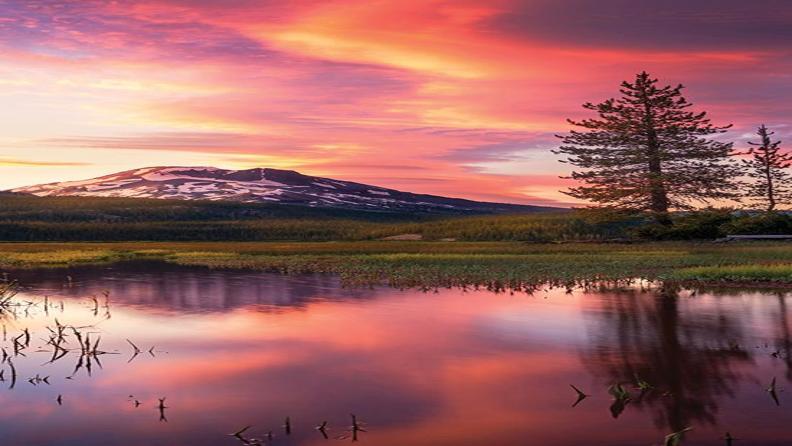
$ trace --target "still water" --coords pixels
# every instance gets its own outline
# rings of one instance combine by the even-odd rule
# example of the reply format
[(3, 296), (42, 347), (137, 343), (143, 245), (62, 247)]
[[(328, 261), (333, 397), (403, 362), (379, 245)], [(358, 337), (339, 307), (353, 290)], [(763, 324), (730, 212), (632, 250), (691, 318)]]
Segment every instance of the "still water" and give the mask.
[[(263, 444), (286, 445), (338, 444), (352, 441), (351, 413), (359, 419), (358, 443), (374, 445), (662, 445), (665, 435), (690, 427), (682, 445), (724, 445), (727, 431), (742, 445), (787, 445), (792, 443), (792, 390), (792, 333), (789, 295), (782, 291), (664, 289), (660, 287), (587, 290), (542, 289), (530, 295), (456, 289), (427, 292), (384, 288), (344, 289), (334, 276), (313, 275), (289, 277), (264, 273), (221, 271), (153, 264), (124, 264), (53, 271), (10, 272), (24, 287), (16, 302), (32, 301), (5, 315), (4, 345), (18, 374), (12, 390), (7, 360), (0, 385), (0, 438), (3, 445), (232, 445), (264, 439)], [(67, 353), (51, 363), (54, 348), (47, 342), (57, 324), (78, 328), (82, 335), (101, 340), (89, 373), (71, 329), (64, 330)], [(615, 404), (607, 388), (619, 383), (630, 395), (626, 404)], [(14, 340), (28, 328), (31, 341), (14, 356)], [(577, 397), (570, 384), (590, 395), (573, 407)], [(779, 406), (767, 390), (775, 377)], [(314, 427), (327, 420), (327, 439)], [(237, 438), (227, 435), (252, 425)], [(284, 433), (286, 416), (292, 433)]]

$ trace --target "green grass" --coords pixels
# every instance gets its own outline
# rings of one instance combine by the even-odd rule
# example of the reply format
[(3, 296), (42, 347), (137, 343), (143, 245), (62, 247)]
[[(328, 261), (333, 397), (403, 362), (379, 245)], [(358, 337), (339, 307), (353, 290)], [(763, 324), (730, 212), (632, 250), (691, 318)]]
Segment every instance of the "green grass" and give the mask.
[(757, 264), (735, 265), (703, 266), (682, 269), (672, 272), (667, 276), (671, 279), (685, 281), (724, 282), (775, 282), (779, 283), (792, 284), (792, 263), (786, 263), (782, 264)]
[(320, 272), (339, 274), (346, 283), (356, 285), (383, 283), (401, 287), (478, 286), (516, 288), (532, 287), (541, 283), (567, 284), (591, 281), (637, 278), (716, 282), (737, 281), (792, 283), (792, 244), (755, 243), (741, 244), (722, 244), (679, 242), (649, 243), (629, 245), (584, 243), (542, 244), (507, 242), (406, 242), (365, 241), (359, 242), (287, 243), (258, 243), (254, 242), (220, 243), (133, 242), (117, 243), (0, 243), (0, 268), (52, 267), (133, 259), (155, 259), (179, 264), (204, 266), (214, 268), (240, 268), (282, 272), (287, 274)]

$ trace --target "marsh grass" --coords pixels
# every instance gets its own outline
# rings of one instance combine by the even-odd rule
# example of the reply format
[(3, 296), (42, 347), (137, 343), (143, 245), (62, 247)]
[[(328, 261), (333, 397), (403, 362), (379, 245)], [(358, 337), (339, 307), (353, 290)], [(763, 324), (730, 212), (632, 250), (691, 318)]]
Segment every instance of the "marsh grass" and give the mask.
[(673, 272), (668, 275), (669, 279), (720, 282), (775, 282), (788, 283), (792, 284), (792, 263), (784, 264), (757, 264), (702, 266), (682, 269)]
[(98, 263), (116, 260), (121, 260), (125, 254), (121, 252), (109, 250), (79, 249), (61, 250), (57, 250), (31, 251), (8, 251), (2, 252), (2, 257), (0, 260), (0, 265), (8, 267), (49, 267), (53, 266), (58, 267), (67, 266), (84, 263)]
[(18, 294), (19, 288), (17, 282), (9, 281), (5, 281), (0, 284), (0, 312), (12, 304), (14, 297)]
[(507, 242), (364, 241), (360, 242), (226, 242), (222, 243), (200, 242), (51, 243), (0, 244), (0, 267), (11, 268), (53, 267), (136, 259), (154, 259), (185, 265), (194, 265), (215, 268), (251, 269), (293, 274), (306, 273), (338, 273), (347, 284), (359, 285), (385, 283), (395, 286), (458, 286), (519, 287), (537, 283), (569, 283), (578, 281), (619, 280), (629, 278), (716, 281), (742, 280), (792, 283), (792, 244), (752, 243), (741, 245), (683, 242), (628, 244), (569, 243), (561, 244), (546, 244)]

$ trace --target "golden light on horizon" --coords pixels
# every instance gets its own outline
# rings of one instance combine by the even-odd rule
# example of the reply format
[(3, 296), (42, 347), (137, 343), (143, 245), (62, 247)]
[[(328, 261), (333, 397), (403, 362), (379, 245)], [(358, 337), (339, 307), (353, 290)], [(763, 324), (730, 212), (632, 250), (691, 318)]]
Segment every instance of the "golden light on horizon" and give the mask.
[[(368, 2), (352, 0), (320, 4), (286, 2), (276, 5), (242, 4), (219, 8), (204, 2), (151, 0), (126, 8), (111, 3), (71, 2), (48, 14), (22, 1), (0, 6), (0, 101), (0, 190), (26, 183), (77, 179), (150, 165), (213, 165), (230, 168), (277, 167), (355, 181), (376, 180), (378, 185), (409, 191), (533, 203), (562, 199), (546, 190), (565, 188), (565, 181), (534, 184), (536, 176), (556, 177), (569, 171), (549, 154), (556, 133), (566, 130), (565, 118), (583, 116), (580, 104), (611, 96), (619, 82), (646, 68), (670, 83), (685, 82), (693, 99), (719, 122), (734, 122), (737, 145), (744, 144), (756, 123), (766, 121), (787, 136), (789, 89), (780, 88), (790, 69), (784, 48), (760, 35), (723, 36), (718, 28), (708, 30), (721, 40), (675, 41), (673, 35), (645, 33), (625, 40), (619, 22), (608, 15), (609, 28), (594, 27), (588, 5), (561, 14), (552, 2), (499, 0), (489, 4), (444, 1)], [(669, 21), (680, 36), (693, 33), (686, 22)], [(756, 102), (737, 92), (753, 90)], [(534, 154), (529, 162), (524, 159), (526, 151)]]

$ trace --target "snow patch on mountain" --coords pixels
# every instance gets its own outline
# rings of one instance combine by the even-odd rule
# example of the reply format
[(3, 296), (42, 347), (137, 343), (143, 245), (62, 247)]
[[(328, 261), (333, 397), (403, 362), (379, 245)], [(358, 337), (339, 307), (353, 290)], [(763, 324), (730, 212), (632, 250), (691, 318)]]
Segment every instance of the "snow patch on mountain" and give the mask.
[(196, 200), (230, 200), (254, 203), (259, 202), (398, 212), (483, 213), (528, 212), (555, 209), (532, 206), (479, 202), (468, 200), (411, 193), (341, 180), (304, 175), (294, 171), (262, 168), (243, 170), (230, 170), (211, 167), (149, 167), (112, 174), (88, 180), (53, 183), (18, 188), (11, 191), (42, 196), (72, 196), (115, 197)]

